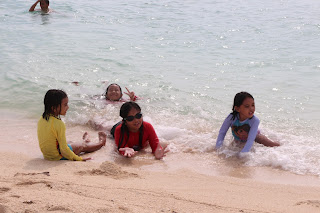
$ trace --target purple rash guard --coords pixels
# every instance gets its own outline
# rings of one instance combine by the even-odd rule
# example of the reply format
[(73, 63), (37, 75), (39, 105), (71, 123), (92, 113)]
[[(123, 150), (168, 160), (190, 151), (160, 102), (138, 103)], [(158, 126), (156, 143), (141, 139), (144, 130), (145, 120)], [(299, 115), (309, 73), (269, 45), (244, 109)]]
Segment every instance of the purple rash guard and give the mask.
[(219, 134), (216, 143), (216, 148), (218, 148), (222, 146), (226, 134), (229, 128), (231, 127), (233, 136), (234, 136), (235, 140), (242, 142), (245, 142), (245, 145), (241, 152), (249, 152), (253, 144), (258, 133), (258, 128), (260, 121), (257, 117), (253, 115), (254, 116), (243, 121), (238, 120), (240, 119), (238, 113), (233, 121), (232, 116), (230, 113), (224, 121), (219, 131)]

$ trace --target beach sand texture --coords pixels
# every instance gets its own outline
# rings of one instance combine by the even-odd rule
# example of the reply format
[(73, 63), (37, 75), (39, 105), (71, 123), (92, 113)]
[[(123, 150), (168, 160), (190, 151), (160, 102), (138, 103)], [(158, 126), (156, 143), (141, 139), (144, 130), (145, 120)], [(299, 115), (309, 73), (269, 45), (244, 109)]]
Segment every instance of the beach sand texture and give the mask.
[[(27, 12), (34, 1), (16, 1), (2, 0), (0, 4), (0, 65), (0, 213), (86, 212), (181, 213), (199, 212), (228, 213), (320, 213), (320, 118), (320, 51), (319, 47), (320, 31), (320, 1), (192, 1), (111, 1), (63, 0), (49, 1), (53, 13)], [(64, 120), (67, 128), (67, 140), (78, 141), (86, 130), (93, 141), (97, 141), (97, 132), (88, 125), (93, 121), (110, 127), (120, 120), (119, 114), (120, 104), (106, 104), (103, 98), (99, 99), (109, 83), (118, 83), (125, 92), (125, 86), (142, 98), (139, 102), (145, 120), (153, 124), (161, 142), (168, 143), (170, 151), (163, 160), (156, 161), (149, 148), (132, 159), (121, 157), (115, 150), (114, 141), (108, 137), (106, 146), (94, 153), (87, 154), (94, 159), (86, 162), (59, 161), (53, 162), (44, 160), (39, 149), (37, 134), (37, 122), (43, 111), (43, 98), (48, 89), (64, 89), (68, 95), (70, 108)], [(256, 144), (247, 163), (240, 162), (231, 148), (220, 154), (213, 150), (222, 122), (231, 111), (234, 95), (241, 91), (248, 91), (254, 96), (262, 133), (282, 144), (277, 148), (269, 148)], [(225, 145), (231, 141), (232, 136), (229, 131)], [(78, 87), (70, 82), (79, 82)]]
[[(172, 213), (189, 212), (291, 212), (320, 212), (320, 187), (318, 178), (305, 176), (294, 175), (287, 172), (272, 171), (272, 175), (262, 168), (252, 168), (260, 174), (260, 178), (241, 177), (241, 171), (236, 170), (231, 175), (204, 175), (185, 169), (170, 171), (163, 170), (155, 171), (146, 170), (134, 163), (136, 159), (129, 159), (123, 158), (123, 162), (97, 162), (93, 161), (81, 162), (62, 161), (52, 162), (43, 159), (37, 145), (35, 124), (24, 122), (12, 119), (5, 119), (1, 126), (1, 135), (2, 139), (0, 159), (1, 163), (0, 184), (0, 212), (114, 212), (168, 212)], [(72, 133), (66, 137), (73, 138)], [(31, 141), (28, 145), (26, 141)]]
[(320, 194), (319, 186), (309, 186), (266, 183), (250, 179), (243, 179), (231, 177), (217, 177), (198, 174), (188, 171), (179, 171), (172, 173), (143, 171), (136, 168), (123, 167), (110, 162), (99, 163), (85, 162), (72, 162), (68, 161), (52, 162), (41, 159), (30, 158), (24, 155), (10, 152), (1, 152), (2, 171), (0, 176), (1, 180), (0, 195), (0, 212), (137, 212), (253, 212), (320, 212)]

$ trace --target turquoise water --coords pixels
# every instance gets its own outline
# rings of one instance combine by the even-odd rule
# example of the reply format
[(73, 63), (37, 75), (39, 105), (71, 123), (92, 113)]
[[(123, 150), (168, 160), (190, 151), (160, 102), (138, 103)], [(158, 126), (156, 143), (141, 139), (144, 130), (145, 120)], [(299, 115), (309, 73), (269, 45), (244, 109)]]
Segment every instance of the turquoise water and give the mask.
[[(245, 164), (249, 166), (265, 166), (276, 167), (296, 173), (320, 175), (320, 152), (319, 137), (320, 97), (319, 93), (320, 67), (320, 2), (314, 0), (300, 1), (199, 1), (96, 1), (72, 0), (68, 1), (56, 0), (50, 2), (50, 8), (54, 10), (51, 14), (31, 13), (27, 12), (33, 2), (19, 0), (15, 1), (3, 0), (0, 4), (0, 61), (1, 65), (0, 84), (0, 110), (24, 113), (31, 119), (37, 119), (42, 112), (44, 93), (51, 88), (63, 89), (69, 94), (70, 108), (64, 122), (70, 125), (87, 126), (90, 119), (110, 125), (118, 121), (119, 105), (107, 105), (100, 100), (93, 100), (92, 96), (102, 94), (106, 86), (102, 81), (115, 82), (134, 91), (143, 99), (138, 102), (142, 107), (145, 119), (153, 123), (161, 140), (169, 143), (172, 155), (182, 150), (191, 150), (200, 156), (204, 153), (216, 155), (212, 150), (221, 124), (231, 109), (234, 95), (240, 91), (248, 91), (254, 96), (256, 104), (256, 114), (261, 120), (261, 131), (272, 139), (280, 141), (283, 146), (276, 148), (267, 148), (257, 145)], [(231, 150), (225, 149), (226, 156), (234, 154)], [(80, 86), (73, 85), (71, 81), (80, 81)], [(230, 136), (225, 143), (232, 141)]]

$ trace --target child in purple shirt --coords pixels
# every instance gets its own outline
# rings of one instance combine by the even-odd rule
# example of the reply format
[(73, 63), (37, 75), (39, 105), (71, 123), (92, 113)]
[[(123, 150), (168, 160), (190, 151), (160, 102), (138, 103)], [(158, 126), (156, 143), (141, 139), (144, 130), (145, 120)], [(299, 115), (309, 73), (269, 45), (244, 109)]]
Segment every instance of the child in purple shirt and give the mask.
[(234, 99), (233, 109), (232, 110), (233, 112), (229, 114), (223, 123), (220, 129), (218, 137), (216, 143), (216, 149), (220, 148), (223, 144), (224, 139), (227, 132), (231, 126), (232, 133), (236, 142), (245, 143), (244, 147), (240, 152), (249, 152), (254, 142), (255, 141), (269, 147), (280, 146), (279, 142), (274, 142), (269, 139), (265, 136), (261, 134), (258, 128), (260, 121), (254, 114), (255, 110), (255, 106), (254, 99), (252, 95), (246, 92), (237, 93)]

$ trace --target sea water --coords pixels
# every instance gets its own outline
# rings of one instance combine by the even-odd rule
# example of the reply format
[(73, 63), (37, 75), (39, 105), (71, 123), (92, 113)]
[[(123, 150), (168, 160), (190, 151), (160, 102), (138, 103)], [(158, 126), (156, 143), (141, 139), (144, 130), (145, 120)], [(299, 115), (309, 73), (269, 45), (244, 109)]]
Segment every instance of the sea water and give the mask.
[[(69, 110), (64, 120), (68, 128), (72, 126), (87, 128), (90, 120), (108, 126), (120, 121), (119, 112), (120, 104), (108, 104), (94, 97), (103, 94), (107, 83), (118, 83), (125, 92), (125, 86), (143, 99), (138, 101), (145, 119), (153, 124), (161, 141), (169, 144), (170, 153), (166, 159), (175, 162), (171, 165), (185, 165), (181, 158), (191, 155), (201, 163), (198, 169), (206, 172), (230, 158), (234, 159), (235, 152), (229, 145), (232, 140), (230, 131), (226, 137), (224, 151), (219, 155), (213, 150), (220, 126), (225, 118), (231, 111), (234, 95), (241, 91), (247, 91), (254, 96), (256, 107), (255, 115), (261, 120), (260, 131), (271, 139), (281, 142), (281, 147), (269, 148), (256, 144), (243, 163), (245, 167), (268, 167), (281, 169), (300, 174), (320, 175), (320, 147), (319, 142), (320, 92), (320, 2), (315, 0), (227, 1), (220, 0), (152, 1), (141, 0), (131, 1), (115, 1), (55, 0), (50, 2), (51, 13), (27, 12), (34, 1), (19, 0), (15, 1), (4, 0), (0, 1), (0, 111), (7, 113), (24, 113), (28, 119), (38, 120), (43, 110), (43, 96), (48, 89), (56, 88), (65, 90), (69, 97)], [(78, 86), (71, 83), (75, 81), (79, 82)]]

